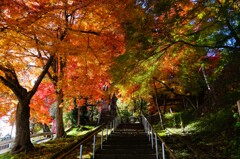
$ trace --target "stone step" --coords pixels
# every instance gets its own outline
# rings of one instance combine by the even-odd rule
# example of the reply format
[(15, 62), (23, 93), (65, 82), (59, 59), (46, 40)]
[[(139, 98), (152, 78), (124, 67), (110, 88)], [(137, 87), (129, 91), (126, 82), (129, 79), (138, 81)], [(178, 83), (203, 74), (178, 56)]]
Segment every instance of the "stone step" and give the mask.
[(148, 144), (140, 145), (127, 145), (119, 144), (121, 145), (114, 144), (116, 145), (112, 144), (114, 145), (108, 144), (103, 145), (103, 149), (112, 149), (110, 150), (115, 149), (143, 149), (147, 147), (148, 149), (151, 148), (151, 144), (149, 142)]
[(108, 139), (110, 141), (120, 141), (118, 140), (123, 141), (129, 141), (144, 140), (149, 141), (149, 138), (146, 136), (137, 136), (139, 135), (133, 136), (126, 136), (120, 135), (122, 136), (109, 136)]
[(136, 138), (138, 139), (131, 138), (133, 139), (125, 138), (119, 138), (121, 139), (115, 138), (108, 138), (108, 140), (106, 144), (109, 142), (113, 143), (111, 142), (118, 143), (123, 143), (127, 144), (131, 142), (131, 144), (141, 144), (139, 143), (145, 144), (149, 143), (149, 141), (146, 137), (145, 139), (143, 138)]
[(142, 124), (122, 124), (118, 126), (118, 127), (108, 138), (103, 144), (103, 149), (101, 150), (102, 149), (97, 150), (96, 154), (95, 155), (95, 159), (155, 159), (156, 157), (155, 149), (152, 149), (152, 146), (150, 142), (149, 143), (149, 138), (145, 132)]
[(98, 150), (97, 153), (102, 154), (142, 154), (144, 151), (144, 154), (151, 154), (153, 153), (153, 149), (152, 149), (148, 147), (144, 147), (140, 149), (127, 148), (129, 149), (124, 148), (120, 149), (121, 148), (117, 149), (111, 149), (111, 151), (108, 150), (110, 149), (105, 149), (103, 148), (102, 150)]
[(95, 154), (95, 159), (156, 159), (156, 154), (149, 154), (147, 155), (143, 153), (144, 154)]
[(138, 129), (142, 130), (145, 128), (140, 124), (122, 124), (117, 127), (120, 129), (132, 129), (137, 130)]
[(145, 140), (142, 141), (142, 140), (132, 142), (120, 141), (116, 141), (112, 142), (108, 140), (108, 141), (106, 144), (105, 142), (102, 144), (115, 145), (126, 145), (124, 144), (131, 145), (135, 145), (144, 144), (148, 144), (149, 142)]
[(139, 132), (145, 132), (145, 130), (143, 129), (139, 129), (125, 128), (123, 129), (117, 128), (116, 131), (120, 131), (127, 132), (127, 131), (132, 132), (138, 131)]
[(120, 132), (117, 132), (113, 133), (109, 136), (112, 137), (120, 137), (118, 138), (123, 137), (146, 137), (146, 133), (142, 132), (132, 133)]

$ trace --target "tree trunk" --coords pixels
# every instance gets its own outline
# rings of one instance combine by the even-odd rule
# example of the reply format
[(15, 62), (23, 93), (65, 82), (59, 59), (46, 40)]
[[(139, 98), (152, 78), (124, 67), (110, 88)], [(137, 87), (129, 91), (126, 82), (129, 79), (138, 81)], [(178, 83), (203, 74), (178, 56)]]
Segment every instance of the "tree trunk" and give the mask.
[(163, 122), (162, 117), (161, 111), (159, 107), (158, 102), (157, 96), (156, 95), (155, 100), (156, 106), (158, 111), (160, 123), (162, 129), (164, 130)]
[(240, 116), (240, 100), (238, 100), (237, 102), (238, 112)]
[(180, 117), (180, 123), (182, 131), (183, 132), (185, 132), (184, 128), (184, 124), (181, 113), (179, 117)]
[(23, 151), (27, 152), (31, 151), (34, 147), (30, 139), (30, 124), (29, 120), (30, 116), (30, 106), (29, 108), (30, 101), (33, 96), (37, 90), (38, 87), (48, 70), (52, 62), (53, 62), (54, 56), (50, 56), (41, 73), (38, 77), (32, 89), (28, 92), (25, 88), (21, 86), (18, 80), (17, 74), (14, 68), (10, 63), (7, 67), (0, 65), (0, 69), (5, 75), (5, 77), (0, 75), (0, 82), (4, 84), (6, 86), (11, 89), (18, 99), (18, 102), (16, 114), (16, 133), (15, 144), (12, 150), (11, 151), (12, 155)]
[(197, 96), (196, 98), (196, 107), (198, 110), (199, 106), (199, 102)]
[(159, 116), (160, 124), (162, 129), (164, 130), (164, 127), (162, 117), (161, 111), (159, 107), (158, 100), (157, 88), (155, 84), (155, 82), (152, 83), (154, 83), (155, 95), (155, 104), (157, 108)]
[(63, 115), (63, 108), (58, 106), (56, 110), (56, 129), (57, 127), (56, 132), (56, 137), (58, 138), (65, 137), (66, 134), (64, 130)]
[[(43, 132), (51, 132), (49, 126), (46, 124), (42, 124)], [(52, 135), (47, 135), (48, 138), (52, 137), (50, 136)]]
[[(49, 77), (52, 81), (54, 85), (56, 94), (57, 95), (57, 99), (56, 116), (56, 138), (66, 137), (65, 136), (66, 134), (64, 130), (63, 115), (63, 97), (64, 97), (62, 88), (58, 84), (59, 82), (63, 80), (64, 74), (64, 72), (63, 71), (66, 65), (66, 58), (64, 54), (58, 53), (57, 58), (56, 57), (52, 64), (53, 74), (55, 75), (51, 75), (48, 71), (48, 75)], [(59, 39), (62, 41), (64, 37), (64, 35), (61, 35), (62, 39)]]
[(64, 130), (63, 114), (63, 105), (62, 107), (63, 101), (63, 93), (61, 89), (60, 92), (58, 94), (58, 102), (56, 110), (56, 137), (58, 138), (65, 137), (66, 134)]
[(32, 143), (31, 144), (30, 135), (29, 121), (30, 115), (30, 109), (29, 105), (30, 101), (28, 100), (29, 101), (21, 100), (24, 102), (19, 102), (17, 106), (16, 117), (16, 133), (15, 144), (12, 150), (11, 151), (12, 154), (15, 154), (20, 152), (25, 151), (26, 153), (32, 150), (33, 150), (34, 147)]
[(164, 98), (163, 101), (163, 108), (164, 106), (163, 114), (167, 113), (166, 112), (167, 107), (166, 102), (166, 98)]
[(176, 118), (171, 108), (170, 107), (170, 112), (173, 116), (173, 127), (176, 127), (177, 126), (176, 119)]
[(210, 85), (208, 80), (207, 75), (206, 73), (204, 63), (201, 67), (204, 78), (206, 84), (209, 91), (211, 91)]
[(77, 126), (80, 127), (81, 125), (81, 108), (82, 107), (78, 106), (78, 113)]

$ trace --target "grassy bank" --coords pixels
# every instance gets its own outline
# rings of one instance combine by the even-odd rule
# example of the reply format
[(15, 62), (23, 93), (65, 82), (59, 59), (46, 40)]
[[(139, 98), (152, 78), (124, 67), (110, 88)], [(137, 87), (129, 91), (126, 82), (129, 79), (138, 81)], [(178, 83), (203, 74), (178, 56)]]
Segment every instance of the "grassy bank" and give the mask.
[[(182, 137), (186, 142), (191, 144), (188, 145), (193, 149), (199, 154), (199, 158), (223, 158), (240, 159), (240, 128), (238, 124), (239, 118), (234, 112), (232, 108), (225, 108), (217, 111), (199, 115), (196, 111), (191, 110), (183, 112), (172, 114), (165, 114), (165, 124), (166, 128), (170, 130), (173, 134), (173, 135)], [(166, 134), (159, 130), (164, 137)]]
[(91, 126), (84, 126), (80, 128), (73, 128), (69, 131), (67, 133), (67, 137), (48, 141), (48, 142), (43, 143), (34, 145), (34, 151), (31, 152), (27, 154), (23, 153), (12, 155), (10, 153), (6, 153), (1, 155), (0, 156), (1, 159), (49, 159), (57, 153), (69, 146), (69, 144), (73, 144), (77, 142), (78, 142), (79, 139), (83, 138), (85, 134), (86, 134), (90, 131), (94, 130), (95, 127)]

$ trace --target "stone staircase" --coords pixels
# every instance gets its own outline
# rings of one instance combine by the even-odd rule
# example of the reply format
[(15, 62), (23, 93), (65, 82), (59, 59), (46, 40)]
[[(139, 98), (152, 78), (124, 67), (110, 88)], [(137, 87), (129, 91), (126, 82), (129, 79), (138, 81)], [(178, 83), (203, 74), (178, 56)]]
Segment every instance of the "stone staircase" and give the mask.
[(103, 108), (101, 111), (100, 119), (99, 124), (107, 123), (113, 119), (115, 117), (111, 116), (109, 109), (108, 111), (108, 108)]
[(133, 124), (120, 124), (117, 129), (113, 132), (111, 134), (108, 138), (103, 144), (103, 148), (102, 150), (100, 149), (96, 151), (95, 155), (95, 159), (156, 159), (156, 155), (155, 151), (152, 147), (148, 137), (144, 130), (143, 125), (139, 123), (135, 123)]

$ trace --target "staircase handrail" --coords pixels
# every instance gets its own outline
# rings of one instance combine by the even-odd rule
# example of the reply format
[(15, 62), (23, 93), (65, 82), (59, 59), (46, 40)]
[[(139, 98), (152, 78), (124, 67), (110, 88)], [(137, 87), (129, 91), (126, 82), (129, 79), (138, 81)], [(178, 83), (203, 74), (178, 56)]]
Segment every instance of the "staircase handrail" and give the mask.
[(142, 121), (142, 123), (144, 127), (145, 131), (148, 135), (149, 136), (149, 140), (151, 140), (152, 144), (153, 147), (153, 133), (155, 136), (155, 141), (156, 155), (156, 159), (158, 159), (158, 149), (157, 138), (161, 141), (162, 145), (162, 158), (165, 159), (165, 153), (164, 149), (166, 149), (166, 150), (169, 154), (172, 159), (176, 159), (176, 157), (173, 153), (171, 149), (170, 150), (169, 146), (166, 145), (164, 141), (156, 132), (152, 126), (144, 115), (145, 114), (141, 113)]
[(93, 151), (92, 158), (94, 159), (96, 148), (95, 150), (96, 142), (96, 135), (100, 132), (102, 132), (101, 135), (101, 147), (100, 147), (102, 150), (103, 139), (103, 131), (106, 127), (106, 140), (107, 140), (109, 135), (116, 129), (121, 122), (121, 121), (117, 115), (113, 120), (105, 124), (103, 124), (96, 129), (95, 132), (79, 143), (78, 146), (80, 146), (80, 159), (82, 159), (82, 150), (83, 144), (84, 144), (88, 141), (93, 138)]

